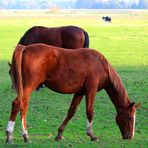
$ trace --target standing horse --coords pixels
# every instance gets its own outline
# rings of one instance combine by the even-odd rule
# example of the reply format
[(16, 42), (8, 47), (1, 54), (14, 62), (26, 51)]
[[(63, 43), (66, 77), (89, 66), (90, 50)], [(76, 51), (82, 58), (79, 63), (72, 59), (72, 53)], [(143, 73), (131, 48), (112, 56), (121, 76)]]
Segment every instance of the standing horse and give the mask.
[(75, 49), (85, 47), (89, 47), (89, 37), (87, 32), (81, 28), (74, 26), (67, 26), (51, 28), (47, 28), (42, 26), (35, 26), (33, 27), (26, 31), (27, 32), (23, 35), (18, 44), (24, 45), (28, 45), (38, 43), (42, 43), (51, 45), (59, 47), (66, 48)]
[(105, 89), (112, 101), (115, 107), (117, 112), (116, 121), (120, 129), (123, 139), (131, 139), (134, 137), (135, 125), (135, 115), (136, 109), (140, 104), (136, 105), (130, 102), (128, 95), (123, 85), (121, 80), (115, 70), (102, 54), (92, 49), (84, 48), (79, 49), (75, 50), (69, 50), (47, 45), (43, 44), (34, 44), (27, 46), (18, 45), (15, 50), (13, 54), (11, 70), (11, 76), (14, 87), (17, 93), (17, 97), (12, 103), (12, 109), (7, 127), (6, 132), (7, 137), (6, 142), (12, 142), (12, 135), (17, 114), (20, 110), (22, 125), (22, 135), (26, 143), (29, 140), (26, 125), (26, 118), (28, 107), (28, 101), (31, 94), (39, 85), (43, 83), (47, 87), (53, 90), (53, 91), (65, 94), (74, 94), (71, 104), (66, 117), (61, 125), (58, 130), (58, 133), (55, 140), (60, 140), (65, 127), (68, 122), (73, 116), (84, 95), (86, 98), (86, 104), (87, 124), (86, 129), (87, 135), (91, 137), (92, 142), (99, 139), (93, 134), (92, 128), (92, 124), (94, 105), (94, 100), (97, 92), (103, 89)]

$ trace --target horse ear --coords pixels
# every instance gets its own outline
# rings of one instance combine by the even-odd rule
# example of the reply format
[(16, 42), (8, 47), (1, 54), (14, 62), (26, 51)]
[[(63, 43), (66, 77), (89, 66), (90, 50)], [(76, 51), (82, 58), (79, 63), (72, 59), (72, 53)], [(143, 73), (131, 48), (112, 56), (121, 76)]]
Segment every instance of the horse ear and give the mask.
[(10, 68), (12, 64), (9, 62), (8, 63), (8, 64)]
[(134, 105), (136, 109), (140, 107), (141, 104), (139, 103), (135, 105)]
[(131, 102), (133, 103), (130, 103), (129, 108), (128, 106), (129, 109), (133, 107), (135, 104), (135, 102)]

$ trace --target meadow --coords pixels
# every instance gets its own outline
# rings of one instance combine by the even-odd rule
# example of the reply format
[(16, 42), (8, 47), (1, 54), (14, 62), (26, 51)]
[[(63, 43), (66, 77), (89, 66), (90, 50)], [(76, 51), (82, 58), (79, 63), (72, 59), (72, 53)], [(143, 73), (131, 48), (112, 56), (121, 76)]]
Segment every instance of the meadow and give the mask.
[[(23, 11), (1, 11), (0, 12), (0, 147), (13, 147), (15, 148), (20, 147), (37, 148), (44, 147), (56, 148), (54, 147), (63, 148), (67, 147), (82, 148), (94, 148), (98, 147), (103, 148), (148, 148), (148, 11), (108, 11), (86, 12), (73, 12), (69, 13), (63, 12), (59, 12), (51, 13), (47, 11), (40, 12), (40, 11), (31, 12)], [(116, 111), (106, 92), (103, 90), (96, 95), (94, 110), (93, 127), (94, 132), (101, 140), (97, 142), (91, 142), (89, 138), (85, 133), (86, 129), (85, 98), (82, 101), (74, 117), (70, 121), (66, 127), (64, 132), (62, 141), (56, 142), (54, 140), (59, 126), (65, 117), (67, 113), (72, 97), (72, 95), (68, 95), (56, 93), (46, 88), (32, 94), (29, 105), (29, 109), (27, 118), (28, 130), (31, 142), (28, 144), (24, 144), (20, 133), (21, 125), (19, 114), (16, 121), (14, 133), (14, 143), (10, 145), (5, 144), (5, 130), (8, 120), (11, 108), (11, 102), (16, 96), (15, 91), (11, 89), (11, 81), (8, 73), (9, 69), (8, 63), (11, 59), (13, 51), (19, 40), (26, 30), (35, 25), (48, 26), (48, 27), (70, 25), (75, 25), (84, 28), (89, 33), (90, 41), (90, 47), (99, 51), (110, 61), (120, 76), (129, 95), (131, 102), (141, 103), (141, 107), (137, 111), (135, 136), (133, 140), (122, 140), (120, 132), (115, 122)], [(101, 18), (105, 15), (108, 15), (112, 17), (112, 23), (103, 22)]]

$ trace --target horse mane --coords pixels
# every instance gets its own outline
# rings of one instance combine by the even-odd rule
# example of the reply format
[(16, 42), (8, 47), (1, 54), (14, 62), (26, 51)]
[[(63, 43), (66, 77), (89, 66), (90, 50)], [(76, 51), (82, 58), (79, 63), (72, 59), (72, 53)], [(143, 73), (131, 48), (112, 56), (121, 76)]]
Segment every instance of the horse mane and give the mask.
[(110, 63), (108, 61), (108, 71), (110, 83), (111, 83), (116, 93), (116, 95), (117, 97), (112, 98), (115, 99), (119, 99), (115, 101), (117, 101), (122, 103), (122, 106), (124, 103), (124, 105), (128, 103), (129, 103), (129, 98), (124, 86), (122, 81), (117, 73)]
[(18, 95), (18, 97), (22, 98), (23, 94), (23, 90), (22, 79), (21, 67), (22, 59), (22, 55), (25, 48), (21, 45), (17, 45), (14, 51), (12, 59), (11, 72), (11, 77), (13, 86), (15, 89)]

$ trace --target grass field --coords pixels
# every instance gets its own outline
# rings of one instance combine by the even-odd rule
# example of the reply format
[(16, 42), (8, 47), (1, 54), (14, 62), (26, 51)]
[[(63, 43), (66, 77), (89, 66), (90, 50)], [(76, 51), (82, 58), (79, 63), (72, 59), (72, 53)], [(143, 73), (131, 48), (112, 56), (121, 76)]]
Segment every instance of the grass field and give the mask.
[[(78, 147), (93, 148), (97, 147), (104, 148), (148, 148), (148, 11), (102, 11), (90, 13), (86, 12), (80, 13), (77, 12), (57, 14), (51, 14), (47, 12), (8, 12), (0, 11), (0, 147), (26, 147), (35, 148), (46, 147), (50, 148), (55, 147), (62, 148), (69, 147), (80, 148)], [(28, 116), (27, 115), (28, 130), (31, 142), (28, 144), (24, 144), (20, 134), (21, 126), (19, 114), (15, 125), (14, 138), (14, 144), (10, 145), (5, 145), (5, 131), (11, 108), (11, 101), (15, 98), (16, 94), (11, 88), (11, 82), (8, 73), (9, 68), (7, 62), (11, 61), (11, 57), (14, 49), (21, 36), (23, 35), (25, 31), (35, 25), (39, 25), (53, 27), (53, 26), (74, 25), (82, 27), (89, 33), (90, 39), (90, 47), (95, 49), (101, 51), (112, 64), (114, 66), (121, 77), (131, 100), (141, 104), (141, 108), (137, 109), (136, 124), (136, 129), (135, 138), (129, 141), (121, 139), (120, 131), (115, 122), (116, 110), (104, 90), (98, 93), (95, 100), (95, 104), (93, 126), (94, 133), (100, 138), (100, 142), (91, 142), (85, 133), (86, 124), (85, 103), (85, 98), (81, 103), (74, 117), (65, 128), (64, 136), (63, 140), (59, 142), (55, 142), (54, 139), (57, 133), (57, 129), (65, 117), (71, 101), (72, 95), (65, 95), (56, 93), (46, 88), (38, 92), (33, 93), (30, 100)], [(113, 19), (112, 23), (106, 23), (101, 20), (102, 15), (110, 15)]]

